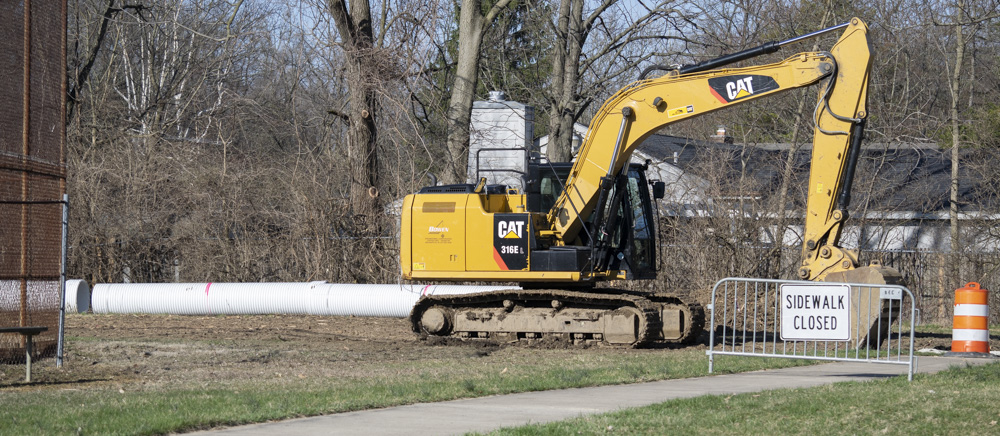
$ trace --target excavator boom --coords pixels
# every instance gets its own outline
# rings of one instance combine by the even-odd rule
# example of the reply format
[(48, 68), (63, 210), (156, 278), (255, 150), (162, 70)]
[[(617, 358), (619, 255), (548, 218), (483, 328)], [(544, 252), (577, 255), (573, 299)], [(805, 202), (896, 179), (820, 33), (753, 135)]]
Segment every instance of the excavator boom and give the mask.
[[(825, 30), (847, 28), (830, 52), (801, 53), (774, 64), (733, 69), (703, 71), (704, 68), (744, 59), (748, 56), (775, 51), (781, 43), (766, 44), (742, 56), (730, 54), (712, 62), (681, 68), (695, 73), (677, 75), (672, 73), (656, 79), (636, 82), (622, 89), (605, 103), (593, 120), (563, 193), (549, 212), (549, 222), (557, 238), (568, 243), (576, 238), (597, 203), (600, 179), (619, 172), (635, 148), (657, 131), (669, 124), (786, 91), (811, 85), (828, 76), (835, 75), (820, 97), (820, 105), (830, 101), (829, 109), (841, 111), (836, 118), (829, 110), (821, 109), (814, 151), (813, 176), (828, 189), (837, 189), (841, 183), (836, 177), (843, 172), (852, 121), (842, 121), (842, 115), (854, 120), (865, 117), (866, 93), (871, 62), (867, 36), (867, 26), (858, 18), (850, 23)], [(833, 203), (825, 204), (825, 199), (810, 200), (810, 212), (825, 217), (832, 216)], [(843, 136), (829, 135), (823, 132), (845, 132)], [(832, 160), (839, 160), (834, 167), (830, 167)], [(824, 235), (830, 232), (817, 230)]]

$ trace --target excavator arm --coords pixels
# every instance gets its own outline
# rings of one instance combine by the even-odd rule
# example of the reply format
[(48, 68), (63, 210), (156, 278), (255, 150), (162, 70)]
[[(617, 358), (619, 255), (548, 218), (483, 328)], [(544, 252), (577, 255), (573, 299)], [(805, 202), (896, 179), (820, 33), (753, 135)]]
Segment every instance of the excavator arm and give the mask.
[(780, 43), (772, 43), (747, 51), (745, 56), (733, 55), (709, 63), (687, 67), (655, 79), (638, 81), (624, 88), (606, 102), (595, 117), (562, 193), (548, 213), (549, 231), (541, 234), (551, 236), (556, 244), (572, 244), (586, 227), (585, 223), (594, 211), (613, 177), (624, 168), (634, 149), (661, 128), (675, 122), (783, 92), (815, 84), (826, 78), (814, 113), (815, 129), (803, 252), (803, 264), (799, 274), (801, 278), (817, 280), (831, 272), (856, 268), (856, 254), (840, 248), (838, 244), (850, 197), (849, 191), (866, 116), (866, 99), (871, 61), (866, 24), (856, 17), (850, 23), (824, 30), (846, 29), (831, 51), (799, 53), (775, 64), (742, 68), (705, 70), (767, 52), (772, 52), (782, 45), (802, 39), (798, 38)]
[(862, 33), (867, 29), (856, 27), (848, 30), (831, 52), (835, 59), (851, 59), (852, 62), (838, 62), (835, 80), (819, 97), (819, 102), (813, 115), (815, 124), (804, 230), (802, 265), (798, 272), (799, 278), (806, 280), (822, 280), (829, 273), (854, 269), (857, 265), (857, 253), (845, 250), (839, 246), (843, 223), (847, 218), (851, 187), (863, 137), (867, 116), (867, 93), (871, 64), (867, 39), (862, 35), (858, 38), (851, 38), (851, 32)]
[[(659, 78), (636, 82), (618, 92), (606, 102), (595, 117), (562, 194), (549, 212), (550, 234), (557, 243), (572, 244), (578, 237), (614, 175), (622, 169), (636, 147), (661, 128), (675, 122), (778, 93), (815, 84), (826, 77), (813, 116), (815, 125), (801, 266), (798, 273), (800, 279), (821, 280), (832, 272), (848, 271), (857, 267), (857, 253), (840, 247), (839, 243), (850, 200), (850, 190), (864, 132), (869, 74), (871, 70), (871, 55), (865, 22), (855, 18), (849, 23), (784, 42), (772, 43), (702, 64), (685, 67)], [(827, 31), (845, 28), (838, 42), (827, 52), (799, 53), (775, 64), (732, 69), (711, 69), (719, 66), (777, 50), (780, 46)]]

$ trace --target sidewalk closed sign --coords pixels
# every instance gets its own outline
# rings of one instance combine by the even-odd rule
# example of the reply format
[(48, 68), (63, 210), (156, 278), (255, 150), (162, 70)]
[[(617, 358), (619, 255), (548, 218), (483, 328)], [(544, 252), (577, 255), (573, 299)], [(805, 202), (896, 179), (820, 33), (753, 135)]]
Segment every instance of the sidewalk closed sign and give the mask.
[(850, 337), (850, 285), (820, 284), (782, 284), (780, 288), (781, 298), (781, 339), (788, 341), (823, 340), (821, 341), (848, 341)]

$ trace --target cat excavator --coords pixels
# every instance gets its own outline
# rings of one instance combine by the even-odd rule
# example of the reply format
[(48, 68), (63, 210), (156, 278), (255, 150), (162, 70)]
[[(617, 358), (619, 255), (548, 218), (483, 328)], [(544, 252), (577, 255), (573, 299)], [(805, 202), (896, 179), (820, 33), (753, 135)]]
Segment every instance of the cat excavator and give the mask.
[[(574, 163), (528, 162), (523, 191), (506, 185), (488, 185), (484, 177), (478, 183), (426, 187), (404, 198), (401, 217), (400, 260), (403, 278), (413, 280), (518, 283), (513, 289), (458, 295), (429, 295), (420, 299), (410, 313), (411, 328), (419, 335), (507, 341), (553, 338), (574, 343), (598, 343), (638, 347), (661, 343), (687, 344), (697, 339), (705, 324), (704, 308), (671, 294), (634, 292), (600, 285), (612, 280), (655, 279), (657, 271), (654, 201), (664, 196), (664, 183), (645, 179), (646, 165), (630, 163), (632, 152), (649, 136), (669, 124), (802, 87), (820, 85), (814, 117), (815, 128), (799, 279), (878, 283), (895, 280), (898, 274), (877, 265), (859, 267), (856, 253), (838, 245), (850, 198), (850, 189), (864, 131), (871, 57), (865, 22), (854, 17), (850, 22), (784, 41), (775, 42), (692, 65), (676, 67), (653, 66), (605, 102), (594, 118)], [(722, 67), (779, 50), (784, 46), (836, 30), (844, 31), (830, 51), (798, 53), (774, 64), (736, 68)], [(660, 77), (647, 79), (647, 74), (658, 69), (668, 71)]]

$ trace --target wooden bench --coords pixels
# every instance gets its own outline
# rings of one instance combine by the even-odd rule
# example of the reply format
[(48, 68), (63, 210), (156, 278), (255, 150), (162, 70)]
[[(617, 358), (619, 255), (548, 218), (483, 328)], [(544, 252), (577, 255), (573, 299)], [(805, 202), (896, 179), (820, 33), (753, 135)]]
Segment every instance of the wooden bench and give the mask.
[(26, 377), (25, 381), (29, 383), (31, 382), (31, 369), (33, 337), (48, 330), (48, 327), (36, 326), (30, 326), (26, 327), (0, 327), (0, 333), (15, 333), (20, 334), (26, 338), (26, 344), (25, 348), (26, 354)]

